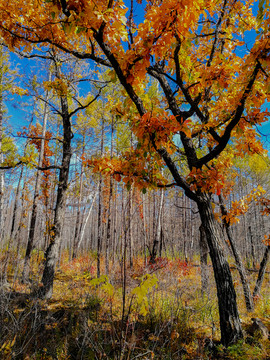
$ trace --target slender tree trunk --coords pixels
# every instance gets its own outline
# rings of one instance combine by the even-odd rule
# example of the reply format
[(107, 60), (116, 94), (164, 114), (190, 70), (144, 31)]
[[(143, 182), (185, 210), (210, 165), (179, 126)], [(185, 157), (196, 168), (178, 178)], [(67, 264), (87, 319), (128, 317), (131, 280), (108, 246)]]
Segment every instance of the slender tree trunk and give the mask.
[(108, 276), (109, 272), (109, 253), (111, 241), (111, 208), (113, 189), (113, 185), (112, 176), (110, 177), (109, 188), (109, 198), (108, 202), (107, 221), (106, 236), (106, 240), (105, 259), (105, 263), (106, 273)]
[(17, 244), (16, 249), (16, 253), (17, 257), (19, 256), (19, 252), (22, 241), (22, 228), (27, 227), (26, 223), (28, 222), (28, 201), (26, 200), (27, 194), (27, 184), (25, 180), (23, 186), (21, 193), (21, 211), (17, 229), (14, 232), (13, 239), (14, 237), (14, 242)]
[(267, 264), (269, 257), (269, 255), (270, 245), (266, 246), (263, 258), (260, 264), (260, 267), (257, 280), (256, 283), (253, 294), (253, 299), (257, 297), (260, 293), (266, 269)]
[[(40, 189), (41, 170), (37, 170), (35, 185), (34, 192), (33, 202), (31, 215), (29, 235), (28, 236), (27, 246), (24, 260), (24, 264), (22, 274), (22, 282), (24, 283), (29, 281), (30, 267), (30, 259), (33, 247), (34, 241), (35, 231), (37, 216), (37, 210), (38, 200)], [(42, 134), (38, 165), (41, 168), (43, 164), (44, 150), (46, 133), (48, 113), (47, 106), (48, 91), (46, 94), (44, 106), (44, 112), (42, 128)], [(49, 81), (51, 78), (51, 74), (49, 74)]]
[[(112, 176), (110, 176), (109, 189), (108, 209), (107, 214), (107, 221), (106, 236), (105, 263), (105, 267), (107, 276), (109, 273), (109, 256), (110, 246), (112, 242), (111, 239), (111, 227), (112, 209), (112, 205), (113, 185), (113, 181)], [(112, 116), (111, 121), (111, 136), (110, 157), (112, 160), (113, 154), (113, 150), (114, 130), (114, 119)]]
[(128, 195), (127, 214), (127, 232), (129, 247), (128, 245), (129, 255), (129, 265), (131, 269), (133, 266), (133, 260), (134, 246), (133, 242), (132, 223), (132, 218), (133, 194), (134, 188), (132, 187), (129, 192)]
[[(58, 170), (55, 168), (51, 176), (52, 178), (50, 190), (50, 196), (49, 203), (48, 203), (50, 211), (46, 215), (46, 235), (44, 238), (43, 251), (45, 252), (49, 245), (51, 237), (51, 230), (53, 226), (54, 220), (55, 210), (54, 212), (57, 194), (58, 179), (59, 177)], [(58, 138), (60, 133), (60, 122), (58, 121), (57, 123), (56, 138)], [(56, 168), (57, 164), (58, 160), (57, 161), (57, 156), (55, 156), (54, 164), (53, 164)], [(57, 147), (55, 147), (55, 154), (57, 151)]]
[(143, 210), (142, 208), (143, 220), (142, 218), (143, 226), (143, 250), (144, 263), (145, 267), (147, 264), (147, 234), (146, 217), (146, 203), (145, 194), (143, 194), (142, 197), (142, 202)]
[(250, 240), (251, 250), (252, 264), (254, 270), (256, 268), (255, 253), (254, 244), (253, 235), (251, 230), (251, 226), (249, 224), (248, 229), (248, 233), (247, 237), (248, 236)]
[[(83, 217), (81, 209), (82, 196), (83, 178), (83, 164), (82, 162), (81, 167), (80, 176), (79, 187), (78, 206), (76, 216), (75, 230), (74, 235), (73, 244), (73, 248), (72, 259), (76, 258), (78, 254), (78, 244), (80, 237), (81, 227), (82, 229), (81, 222), (82, 221), (81, 218)], [(82, 153), (84, 153), (85, 147), (83, 143), (83, 146)], [(83, 138), (83, 142), (84, 144), (84, 140)]]
[[(81, 231), (80, 233), (80, 237), (78, 241), (77, 248), (78, 249), (80, 248), (84, 235), (86, 227), (88, 223), (90, 215), (91, 215), (92, 211), (95, 201), (98, 192), (97, 190), (92, 198), (92, 202), (87, 214), (86, 218), (84, 220), (83, 226)], [(90, 199), (90, 196), (89, 197)]]
[(22, 165), (20, 172), (19, 178), (16, 189), (15, 197), (14, 201), (14, 205), (12, 215), (11, 227), (10, 234), (10, 238), (14, 238), (15, 232), (15, 227), (17, 211), (18, 205), (19, 197), (21, 190), (21, 183), (23, 175), (24, 168)]
[(216, 221), (214, 217), (210, 195), (205, 193), (197, 193), (197, 203), (203, 227), (204, 227), (209, 250), (214, 272), (215, 279), (217, 290), (217, 294), (219, 309), (221, 337), (221, 341), (226, 347), (244, 336), (243, 335), (236, 300), (236, 295), (230, 270), (229, 265), (223, 253), (222, 247), (219, 242), (218, 230)]
[(163, 206), (164, 202), (164, 191), (162, 188), (161, 192), (159, 208), (157, 223), (157, 227), (154, 240), (150, 258), (150, 263), (154, 263), (156, 258), (157, 252), (160, 245), (161, 237), (161, 228), (162, 224), (161, 223)]
[(235, 245), (231, 231), (230, 225), (228, 221), (226, 221), (227, 211), (225, 207), (223, 199), (221, 195), (219, 197), (220, 206), (223, 222), (230, 245), (232, 250), (236, 265), (237, 269), (239, 273), (243, 289), (243, 290), (245, 301), (247, 311), (250, 312), (254, 311), (254, 306), (253, 299), (251, 293), (249, 284), (247, 278), (246, 272), (240, 255)]
[[(102, 240), (102, 190), (102, 176), (100, 173), (99, 177), (99, 181), (98, 190), (99, 194), (98, 211), (98, 228), (97, 247), (97, 276), (99, 279), (101, 272), (101, 260)], [(104, 135), (104, 119), (102, 119), (101, 138), (101, 143), (100, 148), (101, 156), (103, 155)]]
[[(2, 146), (3, 128), (3, 65), (4, 67), (3, 60), (3, 52), (2, 45), (0, 45), (0, 164), (2, 164), (3, 160)], [(3, 205), (4, 185), (4, 171), (2, 168), (0, 171), (0, 233), (2, 236), (3, 222)]]
[(184, 237), (183, 242), (184, 248), (183, 250), (185, 262), (188, 262), (187, 246), (188, 236), (188, 228), (187, 211), (187, 198), (188, 197), (184, 196), (184, 212), (183, 210), (184, 218), (184, 228), (183, 226), (184, 232)]
[(57, 195), (55, 210), (54, 222), (51, 234), (51, 240), (45, 254), (45, 265), (42, 278), (43, 287), (41, 291), (41, 296), (46, 299), (52, 297), (55, 269), (59, 256), (59, 252), (62, 228), (65, 212), (65, 199), (68, 182), (70, 162), (72, 153), (71, 146), (71, 140), (73, 136), (71, 128), (70, 116), (68, 108), (68, 101), (66, 96), (62, 96), (60, 99), (61, 105), (61, 115), (63, 123), (63, 138), (62, 161), (59, 176)]
[(201, 291), (202, 295), (206, 294), (208, 287), (208, 275), (209, 277), (208, 270), (207, 260), (208, 256), (208, 249), (205, 231), (202, 225), (202, 223), (199, 228), (200, 236), (199, 243), (200, 253), (200, 257), (201, 277)]

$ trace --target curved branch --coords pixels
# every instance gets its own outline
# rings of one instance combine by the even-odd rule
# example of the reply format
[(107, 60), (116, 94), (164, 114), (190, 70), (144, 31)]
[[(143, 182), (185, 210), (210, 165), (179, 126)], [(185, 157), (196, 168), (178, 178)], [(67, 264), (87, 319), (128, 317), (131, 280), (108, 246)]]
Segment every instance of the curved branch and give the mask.
[(151, 141), (153, 145), (153, 146), (160, 156), (163, 159), (171, 173), (173, 177), (176, 182), (177, 186), (180, 186), (188, 197), (196, 202), (197, 198), (196, 194), (192, 192), (189, 185), (184, 178), (180, 175), (176, 166), (169, 154), (164, 148), (158, 149), (155, 143), (155, 141), (153, 135), (151, 137)]
[[(188, 111), (181, 111), (179, 108), (174, 95), (170, 86), (167, 80), (163, 74), (159, 72), (159, 68), (157, 67), (152, 67), (148, 68), (148, 73), (154, 77), (158, 80), (162, 88), (167, 100), (170, 109), (172, 113), (181, 125), (188, 117), (193, 115), (194, 111), (192, 108)], [(191, 138), (187, 137), (184, 132), (180, 132), (181, 140), (185, 150), (185, 152), (190, 170), (193, 168), (198, 160), (195, 148), (194, 147)]]
[(12, 169), (22, 164), (26, 164), (22, 161), (17, 162), (16, 164), (4, 166), (1, 165), (0, 168), (0, 170), (5, 170)]
[(84, 105), (82, 105), (76, 108), (76, 109), (69, 113), (69, 117), (71, 117), (76, 113), (81, 110), (85, 109), (86, 108), (94, 102), (96, 101), (96, 100), (100, 95), (103, 88), (100, 88), (98, 94), (91, 100), (86, 104)]
[(34, 39), (27, 38), (24, 36), (19, 35), (10, 30), (6, 28), (0, 24), (0, 28), (16, 38), (23, 40), (32, 44), (47, 44), (45, 43), (52, 45), (65, 52), (74, 56), (79, 59), (90, 59), (94, 61), (98, 64), (103, 65), (107, 67), (111, 67), (110, 63), (104, 59), (96, 56), (94, 53), (90, 53), (81, 51), (72, 50), (67, 48), (61, 44), (58, 43), (49, 38), (41, 39), (34, 40)]
[(246, 100), (252, 89), (257, 76), (260, 70), (260, 63), (257, 61), (251, 77), (245, 90), (242, 96), (238, 106), (236, 110), (232, 119), (227, 126), (222, 136), (219, 137), (219, 142), (217, 146), (213, 148), (210, 152), (201, 158), (196, 162), (196, 168), (200, 168), (207, 163), (215, 158), (219, 156), (220, 153), (224, 150), (228, 143), (230, 139), (232, 131), (239, 122), (242, 116), (244, 109)]
[(142, 116), (147, 112), (140, 97), (137, 95), (134, 89), (130, 83), (128, 83), (126, 77), (123, 72), (120, 66), (118, 61), (108, 46), (104, 43), (103, 38), (99, 33), (95, 32), (94, 37), (97, 42), (105, 55), (114, 69), (120, 82), (123, 86), (128, 94), (130, 98), (135, 105), (140, 115), (141, 116)]

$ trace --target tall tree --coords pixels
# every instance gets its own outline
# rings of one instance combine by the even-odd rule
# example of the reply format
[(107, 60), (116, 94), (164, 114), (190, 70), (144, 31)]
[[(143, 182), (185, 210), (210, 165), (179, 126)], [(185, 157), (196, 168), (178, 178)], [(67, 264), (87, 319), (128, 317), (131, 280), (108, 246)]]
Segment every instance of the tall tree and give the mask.
[[(63, 130), (62, 157), (59, 169), (59, 174), (56, 201), (54, 215), (53, 225), (50, 231), (50, 243), (46, 250), (45, 257), (45, 265), (42, 278), (42, 282), (43, 286), (41, 290), (41, 296), (44, 298), (49, 298), (52, 296), (54, 277), (55, 267), (58, 260), (61, 240), (61, 235), (65, 211), (65, 203), (68, 184), (70, 164), (72, 153), (71, 141), (73, 137), (71, 119), (78, 111), (83, 110), (93, 102), (94, 102), (99, 95), (99, 93), (82, 103), (78, 100), (74, 101), (73, 108), (70, 109), (70, 104), (69, 97), (76, 100), (76, 96), (72, 96), (68, 87), (65, 76), (62, 74), (61, 65), (61, 60), (58, 55), (52, 52), (53, 56), (52, 59), (54, 66), (54, 79), (48, 82), (46, 86), (54, 91), (59, 99), (60, 107), (57, 111), (62, 120)], [(55, 111), (57, 109), (53, 107)]]
[[(2, 146), (3, 126), (3, 91), (2, 87), (3, 79), (3, 68), (4, 64), (3, 59), (3, 48), (1, 44), (0, 46), (0, 163), (1, 165), (3, 161)], [(4, 181), (4, 175), (3, 170), (0, 170), (0, 234), (2, 231), (1, 232), (2, 228), (3, 208), (3, 201)]]
[[(11, 88), (14, 83), (14, 79), (15, 71), (10, 71), (9, 58), (8, 53), (6, 48), (0, 42), (0, 167), (3, 167), (5, 147), (4, 144), (4, 122), (3, 124), (4, 116), (4, 101), (8, 99), (7, 95), (9, 92), (9, 97), (11, 92)], [(3, 222), (3, 200), (5, 181), (5, 170), (0, 168), (0, 233), (2, 236)]]
[[(31, 253), (33, 248), (37, 213), (38, 198), (40, 194), (41, 174), (41, 169), (44, 165), (44, 157), (47, 155), (44, 153), (45, 145), (45, 141), (48, 142), (48, 139), (46, 139), (46, 135), (48, 114), (48, 108), (47, 104), (48, 100), (48, 91), (47, 89), (44, 101), (44, 109), (42, 126), (42, 130), (40, 136), (38, 136), (40, 134), (34, 134), (38, 142), (39, 154), (38, 165), (39, 169), (37, 169), (36, 180), (35, 182), (34, 193), (32, 209), (30, 222), (30, 226), (27, 244), (22, 275), (22, 282), (29, 282), (30, 266), (30, 261)], [(49, 74), (49, 82), (51, 79), (51, 74)], [(37, 137), (40, 137), (40, 139), (37, 139)]]
[[(191, 200), (196, 202), (205, 232), (215, 276), (220, 316), (221, 342), (227, 346), (243, 336), (237, 307), (235, 291), (228, 263), (225, 257), (219, 240), (218, 229), (212, 207), (213, 193), (219, 195), (224, 186), (226, 171), (231, 165), (230, 154), (227, 150), (228, 141), (235, 141), (234, 156), (241, 156), (244, 152), (261, 151), (253, 125), (266, 120), (267, 112), (260, 109), (269, 96), (268, 88), (269, 84), (269, 7), (260, 12), (258, 19), (252, 14), (253, 0), (202, 0), (198, 1), (176, 0), (147, 0), (143, 20), (137, 27), (134, 21), (127, 21), (125, 15), (128, 9), (123, 1), (84, 1), (53, 1), (44, 3), (34, 0), (29, 4), (22, 0), (5, 2), (0, 0), (0, 34), (10, 48), (24, 46), (24, 52), (32, 48), (31, 44), (51, 44), (80, 58), (91, 59), (98, 63), (111, 67), (121, 83), (137, 112), (131, 125), (138, 139), (138, 147), (122, 158), (122, 164), (109, 162), (105, 167), (113, 172), (122, 173), (124, 177), (136, 179), (138, 186), (180, 186)], [(146, 82), (146, 74), (157, 80), (164, 95), (163, 106), (154, 109), (148, 108), (142, 97)], [(246, 46), (251, 51), (241, 52), (241, 48), (245, 43), (245, 33), (254, 28), (259, 31), (253, 46)], [(169, 173), (162, 177), (159, 170), (164, 166)], [(134, 164), (140, 156), (142, 160), (137, 168)], [(181, 147), (175, 143), (176, 135), (180, 140)], [(188, 173), (181, 166), (185, 162)]]

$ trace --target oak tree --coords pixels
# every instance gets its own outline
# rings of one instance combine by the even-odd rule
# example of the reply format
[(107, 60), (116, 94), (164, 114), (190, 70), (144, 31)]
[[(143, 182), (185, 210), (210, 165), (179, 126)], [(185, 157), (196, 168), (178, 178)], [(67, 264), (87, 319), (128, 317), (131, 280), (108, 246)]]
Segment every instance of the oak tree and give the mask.
[[(269, 98), (269, 27), (269, 10), (262, 0), (257, 18), (253, 14), (254, 1), (228, 0), (146, 0), (143, 18), (139, 24), (135, 23), (134, 0), (129, 4), (121, 0), (48, 0), (44, 1), (34, 0), (27, 2), (20, 0), (1, 1), (0, 6), (0, 34), (10, 49), (21, 48), (25, 52), (40, 51), (40, 46), (54, 46), (81, 59), (90, 59), (97, 63), (112, 68), (112, 78), (116, 75), (137, 112), (130, 124), (138, 140), (137, 146), (122, 158), (96, 165), (100, 169), (105, 168), (128, 182), (136, 182), (139, 187), (175, 185), (182, 188), (187, 196), (197, 204), (210, 252), (216, 283), (220, 317), (221, 341), (227, 346), (243, 336), (236, 301), (236, 296), (228, 263), (223, 253), (212, 208), (212, 199), (215, 194), (219, 195), (225, 187), (227, 170), (231, 165), (231, 158), (242, 154), (263, 151), (257, 140), (253, 124), (261, 124), (267, 117), (267, 111), (262, 111), (262, 106)], [(157, 80), (164, 95), (162, 106), (150, 109), (143, 100), (147, 75)], [(249, 42), (246, 33), (256, 29), (257, 34), (253, 43)], [(170, 171), (168, 176), (161, 175), (160, 170), (164, 166)], [(235, 143), (232, 153), (227, 150), (229, 141)], [(177, 136), (180, 140), (180, 146), (175, 141)], [(142, 2), (137, 0), (137, 7)]]

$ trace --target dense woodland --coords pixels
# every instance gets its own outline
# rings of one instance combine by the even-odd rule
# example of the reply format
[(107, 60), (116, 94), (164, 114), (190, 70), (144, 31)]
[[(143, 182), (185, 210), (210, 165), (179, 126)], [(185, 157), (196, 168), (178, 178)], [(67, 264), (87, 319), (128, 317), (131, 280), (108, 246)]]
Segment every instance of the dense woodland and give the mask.
[(269, 277), (270, 220), (270, 170), (268, 125), (269, 117), (269, 5), (267, 1), (256, 2), (235, 0), (213, 1), (123, 1), (61, 0), (31, 1), (28, 5), (23, 1), (0, 1), (0, 339), (0, 358), (8, 359), (269, 359), (270, 302)]

